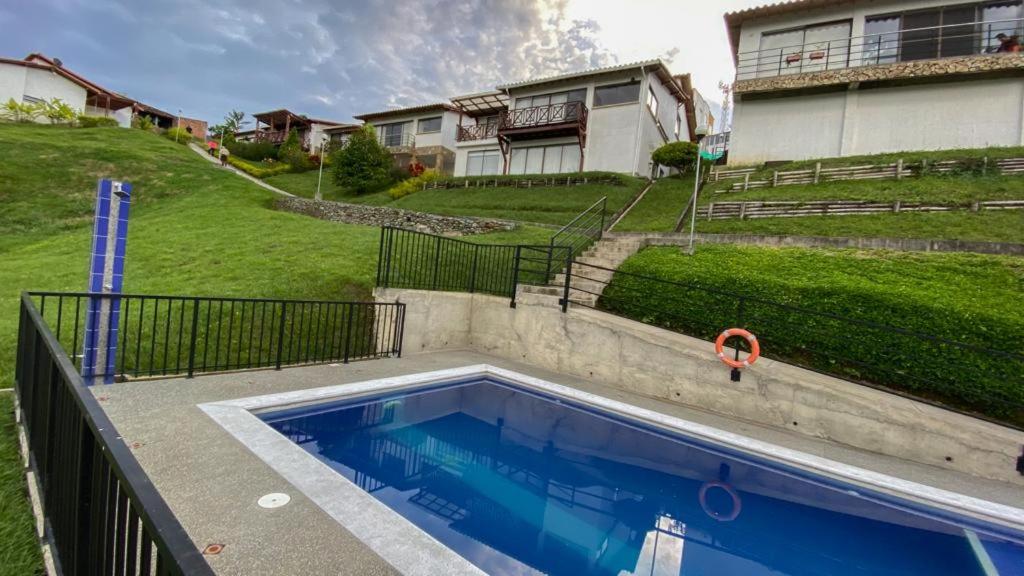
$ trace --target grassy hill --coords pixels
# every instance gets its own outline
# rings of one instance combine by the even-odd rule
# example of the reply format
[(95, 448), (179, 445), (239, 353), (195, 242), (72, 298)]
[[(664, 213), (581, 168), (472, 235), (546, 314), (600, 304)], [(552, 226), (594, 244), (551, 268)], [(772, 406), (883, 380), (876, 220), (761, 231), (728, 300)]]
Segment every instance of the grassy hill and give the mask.
[[(641, 178), (623, 177), (624, 185), (591, 184), (568, 187), (549, 187), (517, 188), (510, 187), (439, 189), (420, 191), (394, 201), (384, 192), (360, 196), (355, 196), (334, 184), (330, 172), (325, 168), (321, 190), (325, 199), (352, 203), (382, 205), (417, 211), (456, 216), (477, 216), (551, 225), (563, 225), (602, 197), (607, 196), (609, 213), (616, 212), (628, 203), (647, 183)], [(267, 183), (299, 196), (312, 198), (315, 193), (318, 175), (316, 171), (284, 174), (264, 179)]]
[[(272, 210), (274, 194), (209, 163), (185, 147), (147, 132), (114, 128), (81, 129), (0, 123), (0, 204), (4, 209), (0, 213), (0, 389), (12, 386), (14, 350), (16, 346), (19, 296), (22, 290), (84, 290), (86, 283), (96, 180), (104, 176), (132, 182), (134, 190), (126, 266), (125, 291), (136, 293), (339, 299), (367, 298), (372, 287), (376, 264), (379, 232), (376, 228), (338, 224)], [(11, 419), (11, 393), (0, 391), (0, 574), (36, 574), (40, 569), (39, 552), (26, 502)], [(468, 238), (480, 242), (544, 242), (551, 231), (525, 226), (517, 231)]]
[[(773, 218), (740, 221), (734, 220), (698, 221), (698, 231), (713, 233), (754, 233), (780, 235), (858, 236), (1024, 242), (1024, 211), (992, 212), (979, 212), (878, 214), (864, 216)], [(974, 173), (923, 176), (892, 180), (854, 180), (802, 185), (792, 185), (741, 191), (727, 191), (737, 180), (726, 180), (708, 184), (702, 192), (700, 203), (731, 201), (784, 201), (843, 200), (924, 202), (936, 204), (961, 204), (985, 200), (1024, 200), (1024, 176), (1003, 176), (990, 171), (985, 175)], [(771, 180), (773, 170), (784, 171), (813, 169), (818, 161), (823, 168), (894, 163), (900, 158), (908, 164), (926, 160), (930, 163), (946, 160), (968, 160), (976, 163), (986, 156), (991, 161), (1003, 158), (1024, 157), (1024, 147), (997, 148), (900, 153), (792, 162), (769, 169), (763, 168), (751, 175), (751, 180)]]

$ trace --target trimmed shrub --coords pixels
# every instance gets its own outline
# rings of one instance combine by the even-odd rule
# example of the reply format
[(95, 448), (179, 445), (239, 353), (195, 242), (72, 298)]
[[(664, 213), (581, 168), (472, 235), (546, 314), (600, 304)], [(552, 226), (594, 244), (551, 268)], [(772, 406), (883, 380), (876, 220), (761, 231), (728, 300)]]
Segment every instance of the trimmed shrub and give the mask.
[(233, 148), (229, 148), (232, 153), (228, 158), (228, 163), (234, 167), (254, 177), (262, 179), (280, 174), (291, 172), (292, 170), (291, 166), (281, 163), (272, 167), (262, 167), (256, 166), (242, 159), (238, 158), (233, 154)]
[(225, 144), (229, 145), (229, 149), (233, 155), (246, 160), (255, 161), (263, 161), (267, 159), (276, 159), (278, 154), (277, 148), (274, 144), (267, 142), (249, 142), (231, 141), (230, 143), (226, 141)]
[(170, 140), (175, 141), (180, 144), (185, 145), (192, 141), (192, 136), (186, 129), (179, 127), (173, 127), (166, 130), (163, 135)]
[(393, 199), (398, 199), (421, 190), (424, 184), (440, 179), (442, 177), (436, 170), (430, 169), (426, 169), (418, 176), (408, 178), (391, 187), (388, 191), (389, 196)]
[(347, 145), (335, 152), (332, 159), (334, 181), (340, 186), (348, 189), (357, 195), (373, 192), (386, 188), (395, 180), (392, 171), (395, 165), (391, 155), (378, 141), (372, 125), (365, 125), (359, 130), (353, 133)]
[(83, 128), (106, 127), (118, 127), (119, 125), (117, 119), (110, 117), (86, 115), (82, 114), (78, 116), (77, 121), (78, 126)]
[[(1012, 260), (988, 256), (898, 254), (802, 249), (771, 249), (726, 245), (700, 247), (697, 256), (687, 257), (676, 248), (647, 248), (621, 265), (598, 303), (601, 308), (637, 320), (711, 341), (725, 328), (742, 325), (756, 335), (765, 356), (853, 380), (888, 387), (1020, 425), (1024, 423), (1024, 388), (1021, 384), (1022, 361), (976, 351), (970, 346), (1014, 352), (1024, 349), (1024, 313), (1004, 305), (1013, 288), (1006, 286), (1017, 277)], [(889, 326), (967, 345), (960, 347), (902, 333)], [(956, 292), (947, 288), (959, 283)]]
[(571, 178), (573, 181), (586, 180), (593, 183), (602, 183), (614, 185), (625, 185), (636, 178), (620, 173), (591, 171), (559, 174), (494, 175), (486, 176), (453, 177), (438, 178), (453, 187), (457, 187), (468, 182), (469, 187), (480, 185), (492, 187), (496, 182), (498, 186), (517, 187), (521, 182), (531, 181), (533, 186), (540, 186), (539, 181), (553, 182), (555, 185), (564, 184), (567, 178)]
[(666, 143), (657, 149), (652, 154), (652, 161), (663, 166), (674, 168), (681, 173), (694, 166), (699, 149), (697, 145), (691, 142), (683, 141)]

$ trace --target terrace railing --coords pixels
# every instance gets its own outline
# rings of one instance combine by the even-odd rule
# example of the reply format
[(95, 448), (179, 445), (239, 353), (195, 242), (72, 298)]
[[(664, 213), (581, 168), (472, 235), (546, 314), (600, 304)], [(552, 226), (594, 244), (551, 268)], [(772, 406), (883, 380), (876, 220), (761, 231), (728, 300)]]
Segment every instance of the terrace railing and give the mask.
[(581, 131), (586, 132), (589, 111), (583, 102), (573, 101), (562, 103), (513, 109), (501, 112), (499, 119), (499, 132), (503, 131), (542, 127), (550, 127), (566, 125), (579, 125)]
[(563, 246), (568, 247), (573, 257), (579, 254), (593, 243), (601, 239), (605, 229), (607, 206), (607, 197), (603, 197), (560, 229), (551, 237), (550, 244), (554, 246)]
[(816, 41), (744, 52), (737, 54), (737, 80), (743, 80), (911, 61), (998, 53), (1001, 42), (995, 37), (999, 34), (1020, 37), (1024, 32), (1024, 18), (994, 21), (979, 21), (918, 28), (910, 28), (862, 36)]
[(26, 296), (38, 303), (39, 313), (52, 328), (56, 340), (72, 354), (71, 365), (81, 370), (83, 339), (89, 302), (93, 299), (108, 299), (118, 315), (110, 317), (117, 323), (118, 344), (113, 370), (99, 370), (97, 377), (113, 376), (120, 379), (159, 376), (192, 376), (197, 373), (255, 369), (400, 356), (404, 304), (387, 303), (168, 296), (37, 292)]
[(26, 294), (21, 299), (15, 382), (19, 413), (46, 520), (47, 535), (56, 561), (64, 574), (213, 575), (213, 571), (142, 470), (132, 453), (87, 387), (57, 337), (53, 334), (30, 296)]
[(482, 124), (465, 126), (461, 125), (457, 126), (456, 141), (470, 141), (479, 140), (496, 137), (498, 132), (498, 124), (494, 122)]
[(378, 133), (378, 140), (380, 144), (386, 148), (390, 148), (415, 147), (415, 136), (413, 133), (404, 131), (399, 133), (391, 133), (387, 134), (383, 133)]

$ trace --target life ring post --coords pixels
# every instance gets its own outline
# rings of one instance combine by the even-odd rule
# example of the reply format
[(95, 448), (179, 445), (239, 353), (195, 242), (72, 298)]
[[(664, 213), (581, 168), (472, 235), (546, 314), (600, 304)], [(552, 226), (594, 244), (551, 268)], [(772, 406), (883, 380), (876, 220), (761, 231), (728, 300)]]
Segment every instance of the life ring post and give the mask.
[[(715, 342), (715, 348), (716, 354), (721, 361), (731, 368), (731, 379), (734, 383), (740, 381), (740, 369), (751, 366), (760, 357), (760, 346), (757, 337), (745, 329), (739, 328), (730, 328), (721, 332)], [(743, 360), (738, 359), (739, 349), (737, 348), (736, 359), (730, 359), (726, 357), (724, 347), (726, 340), (732, 337), (742, 337), (747, 341), (751, 349), (750, 354)]]

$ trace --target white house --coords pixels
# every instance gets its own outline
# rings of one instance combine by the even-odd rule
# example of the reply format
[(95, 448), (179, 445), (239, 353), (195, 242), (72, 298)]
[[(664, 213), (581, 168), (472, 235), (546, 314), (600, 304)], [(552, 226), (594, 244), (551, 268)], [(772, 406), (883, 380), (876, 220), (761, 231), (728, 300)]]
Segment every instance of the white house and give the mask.
[(354, 118), (374, 126), (380, 143), (390, 151), (400, 167), (407, 167), (414, 159), (426, 168), (435, 169), (445, 174), (451, 174), (455, 163), (456, 133), (459, 117), (457, 108), (447, 102), (430, 104), (358, 115)]
[(1024, 53), (1012, 50), (1024, 31), (1024, 14), (1021, 0), (958, 2), (947, 0), (796, 0), (729, 13), (725, 16), (737, 69), (734, 93), (735, 103), (729, 157), (730, 165), (904, 151), (1024, 145)]
[(547, 174), (586, 171), (609, 171), (650, 176), (661, 170), (651, 162), (651, 152), (669, 141), (691, 140), (692, 116), (687, 109), (694, 99), (659, 59), (500, 85), (496, 90), (452, 98), (460, 119), (456, 129), (454, 176), (506, 174)]
[(252, 114), (255, 120), (255, 129), (236, 133), (235, 137), (240, 141), (247, 142), (267, 142), (278, 145), (284, 142), (290, 132), (295, 130), (303, 149), (313, 152), (323, 143), (331, 138), (328, 130), (336, 128), (346, 128), (352, 125), (330, 120), (318, 119), (295, 113), (287, 109), (278, 109), (272, 111)]

